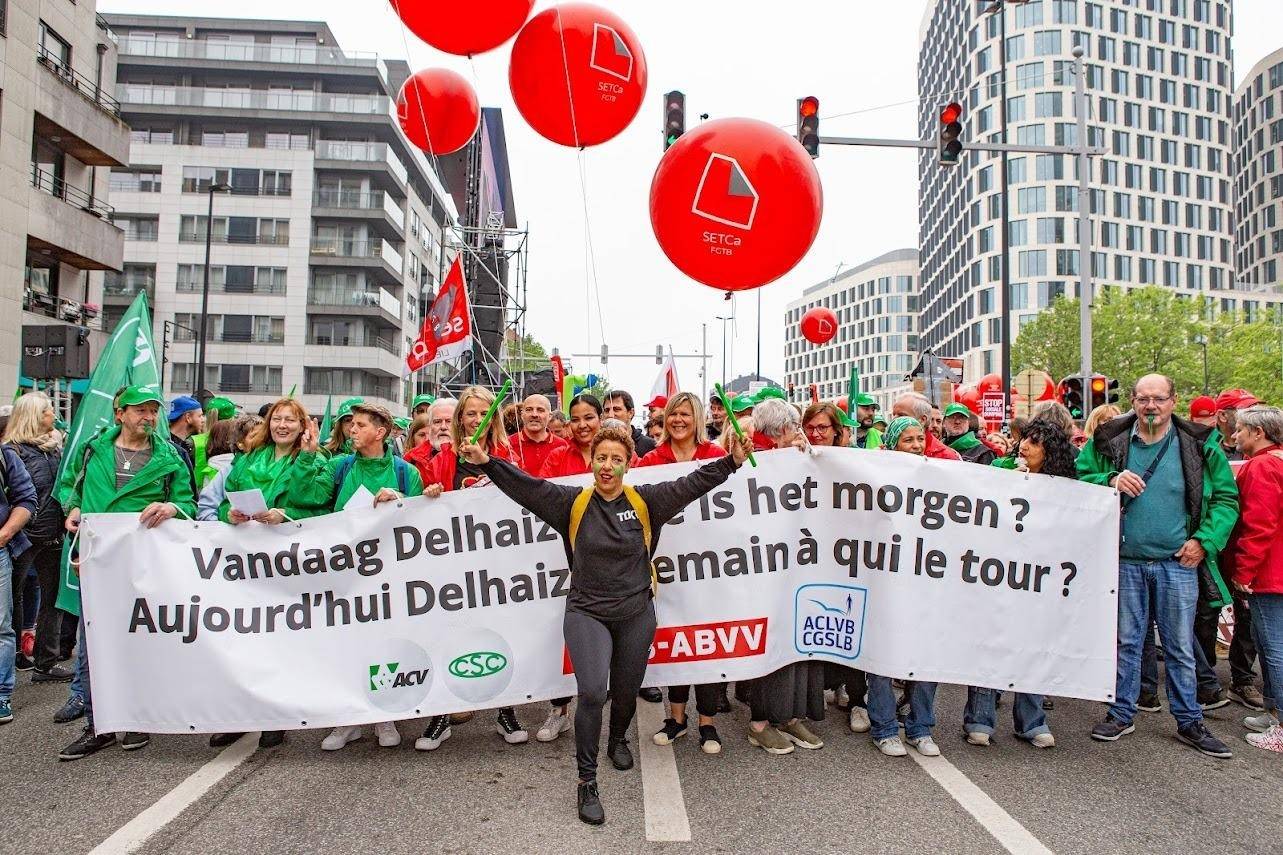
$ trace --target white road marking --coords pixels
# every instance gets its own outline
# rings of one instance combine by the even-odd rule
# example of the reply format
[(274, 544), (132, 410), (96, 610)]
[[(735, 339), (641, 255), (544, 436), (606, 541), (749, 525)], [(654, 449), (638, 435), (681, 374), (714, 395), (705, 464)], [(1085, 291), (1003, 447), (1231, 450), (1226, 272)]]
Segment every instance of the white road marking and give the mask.
[(959, 770), (943, 757), (928, 758), (909, 747), (909, 755), (977, 821), (1005, 850), (1013, 855), (1055, 855), (1040, 841)]
[(225, 749), (152, 805), (132, 819), (91, 851), (88, 855), (126, 855), (137, 850), (254, 753), (257, 749), (258, 733), (249, 733)]
[(664, 704), (638, 703), (636, 718), (638, 752), (642, 775), (646, 840), (658, 842), (688, 842), (692, 840), (688, 816), (672, 746), (658, 746), (650, 736), (663, 727)]

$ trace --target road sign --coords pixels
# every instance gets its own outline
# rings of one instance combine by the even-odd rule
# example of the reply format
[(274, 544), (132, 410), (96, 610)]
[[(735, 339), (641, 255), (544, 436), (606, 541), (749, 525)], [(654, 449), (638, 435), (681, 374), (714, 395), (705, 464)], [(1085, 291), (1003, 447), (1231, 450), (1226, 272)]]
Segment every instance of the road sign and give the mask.
[(1036, 369), (1025, 369), (1017, 374), (1013, 379), (1013, 387), (1024, 399), (1013, 403), (1014, 416), (1028, 417), (1033, 406), (1046, 392), (1048, 387), (1055, 389), (1055, 382), (1047, 372)]
[(981, 399), (981, 417), (984, 421), (1001, 423), (1004, 418), (1004, 395), (999, 391), (995, 392), (990, 391), (984, 393)]

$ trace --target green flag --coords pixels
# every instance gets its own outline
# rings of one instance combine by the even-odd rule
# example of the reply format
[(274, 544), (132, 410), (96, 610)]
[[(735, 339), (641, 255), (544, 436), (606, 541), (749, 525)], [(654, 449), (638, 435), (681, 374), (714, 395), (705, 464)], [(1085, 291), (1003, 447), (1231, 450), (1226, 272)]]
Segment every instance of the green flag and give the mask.
[[(119, 389), (128, 385), (160, 384), (160, 373), (153, 342), (151, 318), (146, 293), (140, 292), (119, 322), (97, 360), (90, 378), (88, 390), (77, 407), (65, 440), (58, 485), (58, 496), (64, 503), (73, 486), (73, 462), (82, 458), (85, 445), (102, 430), (114, 424), (114, 396)], [(70, 553), (70, 537), (64, 541), (62, 568), (57, 606), (72, 614), (80, 614), (79, 577), (72, 572), (67, 560)], [(161, 418), (162, 430), (167, 426)]]
[(324, 416), (321, 423), (318, 438), (319, 442), (323, 444), (330, 436), (332, 429), (332, 394), (327, 397), (327, 402)]
[(290, 391), (286, 397), (290, 399), (293, 399), (296, 393), (297, 389), (297, 383), (292, 386)]
[(853, 414), (856, 405), (856, 401), (860, 394), (860, 384), (858, 367), (853, 363), (848, 382), (847, 401), (848, 409), (848, 413)]

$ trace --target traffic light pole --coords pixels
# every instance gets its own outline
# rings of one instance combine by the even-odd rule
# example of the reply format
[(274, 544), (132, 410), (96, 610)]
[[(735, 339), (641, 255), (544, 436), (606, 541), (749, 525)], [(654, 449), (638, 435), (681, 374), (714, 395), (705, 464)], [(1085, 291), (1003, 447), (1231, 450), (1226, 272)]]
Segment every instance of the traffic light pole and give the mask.
[(1072, 55), (1075, 59), (1075, 109), (1077, 114), (1078, 154), (1077, 166), (1078, 170), (1079, 256), (1080, 350), (1081, 357), (1080, 372), (1086, 385), (1092, 375), (1092, 307), (1093, 299), (1092, 286), (1093, 258), (1091, 244), (1092, 231), (1091, 224), (1090, 170), (1091, 166), (1088, 154), (1087, 100), (1085, 82), (1084, 49), (1077, 45), (1072, 50)]

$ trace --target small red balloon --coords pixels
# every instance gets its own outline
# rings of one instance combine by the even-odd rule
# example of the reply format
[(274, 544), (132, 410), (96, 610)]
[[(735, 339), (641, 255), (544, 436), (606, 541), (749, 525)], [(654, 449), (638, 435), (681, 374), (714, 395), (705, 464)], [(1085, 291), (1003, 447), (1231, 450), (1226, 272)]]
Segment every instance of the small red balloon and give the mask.
[(546, 9), (531, 19), (522, 29), (512, 49), (509, 73), (510, 87), (516, 106), (529, 125), (538, 133), (553, 142), (570, 147), (592, 146), (608, 141), (628, 127), (638, 113), (646, 91), (648, 73), (646, 60), (637, 36), (627, 24), (613, 12), (588, 3), (566, 3)]
[(520, 30), (532, 11), (535, 0), (488, 0), (484, 3), (461, 3), (456, 0), (390, 0), (393, 9), (411, 32), (430, 45), (447, 53), (469, 56), (492, 50), (509, 40)]
[(466, 146), (478, 129), (480, 110), (476, 93), (466, 79), (455, 72), (446, 69), (431, 68), (421, 70), (407, 78), (397, 96), (397, 113), (400, 124), (408, 139), (429, 154), (445, 156)]
[(836, 407), (844, 413), (848, 413), (848, 400), (846, 396), (842, 396), (834, 402)]
[(683, 136), (663, 155), (652, 181), (650, 203), (651, 224), (660, 246), (673, 264), (698, 282), (727, 291), (757, 288), (783, 276), (802, 259), (817, 235), (822, 212), (822, 191), (817, 168), (797, 140), (777, 127), (751, 118), (728, 118), (705, 122)]
[(1045, 379), (1044, 388), (1042, 392), (1036, 399), (1038, 401), (1055, 400), (1056, 385), (1049, 375)]
[(836, 314), (830, 309), (823, 307), (816, 307), (807, 311), (801, 318), (800, 327), (802, 335), (811, 343), (821, 345), (829, 342), (836, 336), (838, 329), (838, 322)]

